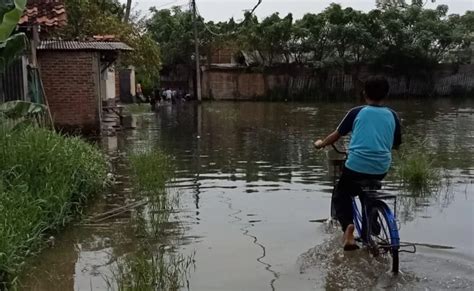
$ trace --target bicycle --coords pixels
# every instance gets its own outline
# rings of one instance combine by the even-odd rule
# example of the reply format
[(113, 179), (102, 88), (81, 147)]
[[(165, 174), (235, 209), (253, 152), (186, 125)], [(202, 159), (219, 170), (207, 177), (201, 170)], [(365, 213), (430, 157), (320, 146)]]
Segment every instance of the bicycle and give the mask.
[[(359, 200), (352, 196), (353, 219), (356, 231), (356, 241), (362, 243), (374, 257), (383, 256), (391, 259), (391, 271), (396, 275), (399, 271), (399, 253), (404, 252), (415, 253), (416, 249), (415, 245), (409, 244), (400, 244), (399, 230), (396, 215), (397, 198), (396, 195), (381, 192), (382, 184), (380, 180), (362, 180), (357, 182), (363, 191), (359, 195)], [(342, 170), (343, 162), (347, 157), (347, 153), (339, 150), (335, 145), (332, 145), (333, 149), (338, 153), (345, 157), (342, 159), (333, 160), (334, 166), (339, 167), (339, 174)], [(393, 213), (385, 200), (392, 200), (394, 207)], [(414, 247), (414, 251), (401, 250), (400, 247), (409, 246)], [(334, 217), (334, 208), (331, 202), (331, 217)], [(335, 190), (338, 179), (334, 177), (333, 181)], [(333, 170), (336, 175), (337, 170)]]

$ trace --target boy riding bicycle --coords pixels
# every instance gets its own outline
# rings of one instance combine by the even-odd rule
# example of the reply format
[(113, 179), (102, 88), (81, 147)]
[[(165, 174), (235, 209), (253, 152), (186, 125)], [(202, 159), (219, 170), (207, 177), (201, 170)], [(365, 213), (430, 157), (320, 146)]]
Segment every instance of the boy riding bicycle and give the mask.
[(391, 165), (391, 150), (398, 147), (401, 143), (401, 131), (399, 118), (395, 112), (387, 107), (383, 106), (383, 101), (389, 92), (389, 85), (386, 79), (380, 76), (375, 76), (367, 79), (364, 85), (364, 95), (367, 105), (356, 107), (350, 110), (339, 125), (337, 129), (323, 140), (317, 140), (314, 144), (316, 148), (322, 148), (335, 142), (352, 131), (349, 147), (347, 160), (343, 168), (333, 199), (336, 216), (342, 227), (343, 233), (344, 250), (353, 250), (358, 249), (354, 236), (354, 229), (352, 207), (352, 197), (360, 194), (362, 190), (358, 181), (367, 180), (382, 180), (386, 175)]

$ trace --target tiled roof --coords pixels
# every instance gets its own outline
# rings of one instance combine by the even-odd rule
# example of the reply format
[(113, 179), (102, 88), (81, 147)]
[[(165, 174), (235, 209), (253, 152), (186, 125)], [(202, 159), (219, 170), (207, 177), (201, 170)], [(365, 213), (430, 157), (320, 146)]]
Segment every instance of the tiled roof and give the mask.
[(20, 25), (31, 26), (36, 24), (38, 25), (50, 27), (60, 27), (66, 25), (67, 19), (66, 11), (65, 7), (64, 0), (27, 0), (27, 6), (19, 22)]
[(74, 41), (50, 40), (48, 41), (41, 41), (38, 47), (38, 50), (98, 50), (113, 51), (118, 50), (125, 51), (129, 51), (133, 50), (131, 47), (124, 43), (120, 42), (104, 42), (92, 41), (88, 42)]

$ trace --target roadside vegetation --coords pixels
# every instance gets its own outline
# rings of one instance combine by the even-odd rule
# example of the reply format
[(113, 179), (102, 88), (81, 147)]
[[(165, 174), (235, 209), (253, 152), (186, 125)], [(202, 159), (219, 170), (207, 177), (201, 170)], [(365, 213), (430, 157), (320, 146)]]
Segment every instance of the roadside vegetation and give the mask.
[[(220, 48), (233, 50), (237, 57), (236, 61), (242, 64), (246, 61), (255, 66), (270, 66), (293, 63), (307, 66), (314, 69), (335, 68), (343, 68), (347, 65), (367, 64), (372, 65), (390, 66), (391, 70), (418, 72), (440, 62), (469, 63), (472, 52), (469, 47), (473, 39), (474, 27), (474, 11), (468, 11), (464, 15), (450, 14), (448, 5), (439, 5), (434, 9), (425, 8), (426, 1), (394, 1), (376, 0), (377, 8), (368, 12), (359, 11), (350, 7), (344, 8), (338, 4), (332, 4), (319, 13), (309, 12), (296, 21), (291, 13), (285, 16), (275, 13), (267, 17), (260, 19), (249, 11), (245, 12), (241, 20), (230, 19), (222, 22), (207, 21), (200, 16), (198, 20), (199, 36), (203, 55)], [(175, 7), (171, 9), (153, 10), (151, 18), (146, 21), (147, 32), (151, 38), (159, 43), (162, 49), (162, 58), (164, 67), (172, 67), (178, 64), (192, 65), (193, 44), (192, 29), (192, 12)]]
[(16, 123), (0, 120), (0, 261), (0, 281), (3, 288), (15, 281), (16, 276), (23, 266), (26, 257), (37, 253), (46, 245), (45, 240), (67, 224), (78, 214), (88, 197), (102, 189), (107, 172), (107, 168), (105, 158), (99, 150), (94, 146), (77, 137), (67, 137), (49, 130), (33, 125), (20, 126)]
[(404, 188), (415, 194), (429, 193), (438, 189), (442, 182), (441, 170), (435, 165), (436, 160), (433, 154), (427, 151), (427, 147), (426, 140), (420, 139), (422, 138), (407, 135), (401, 150), (395, 155), (394, 168), (394, 173), (396, 180), (398, 180)]
[(134, 198), (144, 202), (140, 207), (136, 207), (132, 216), (132, 224), (137, 234), (136, 249), (118, 259), (111, 278), (105, 278), (110, 289), (115, 290), (180, 290), (187, 285), (188, 272), (193, 263), (194, 257), (181, 254), (173, 247), (182, 237), (182, 229), (179, 221), (173, 214), (179, 205), (178, 194), (174, 190), (167, 187), (167, 183), (173, 178), (174, 167), (171, 158), (157, 148), (148, 150), (140, 150), (130, 153), (129, 158), (131, 169), (131, 176), (135, 193)]
[(139, 114), (148, 113), (150, 112), (150, 108), (149, 104), (145, 103), (146, 104), (139, 103), (137, 104), (127, 104), (125, 108), (125, 112), (128, 112), (132, 114)]
[(134, 5), (131, 0), (128, 1), (128, 5), (123, 5), (117, 0), (65, 0), (68, 21), (66, 26), (53, 31), (53, 36), (68, 40), (89, 40), (94, 36), (105, 36), (110, 38), (115, 41), (122, 41), (133, 48), (133, 52), (122, 54), (118, 65), (119, 68), (126, 68), (131, 65), (135, 67), (137, 82), (142, 84), (145, 95), (149, 95), (150, 90), (158, 83), (161, 66), (161, 59), (160, 48), (157, 42), (151, 38), (145, 26), (145, 16), (135, 11), (131, 11)]
[[(16, 282), (17, 275), (23, 267), (27, 257), (37, 253), (46, 245), (46, 239), (64, 226), (81, 211), (81, 207), (89, 196), (101, 190), (106, 179), (107, 167), (105, 158), (97, 148), (77, 137), (68, 137), (47, 129), (46, 125), (52, 126), (46, 105), (20, 101), (0, 103), (0, 290), (7, 289)], [(27, 0), (15, 0), (0, 4), (0, 73), (4, 71), (16, 58), (22, 54), (27, 45), (26, 35), (15, 31), (18, 22), (23, 13)]]

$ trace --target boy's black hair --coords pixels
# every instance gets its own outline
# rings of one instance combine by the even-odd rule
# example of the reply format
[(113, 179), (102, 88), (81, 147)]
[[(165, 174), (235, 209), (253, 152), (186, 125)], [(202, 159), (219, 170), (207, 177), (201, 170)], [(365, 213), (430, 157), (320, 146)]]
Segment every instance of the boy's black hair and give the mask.
[(364, 88), (365, 94), (368, 99), (375, 101), (380, 101), (384, 99), (387, 95), (389, 91), (389, 84), (385, 77), (381, 76), (371, 76), (365, 81)]

